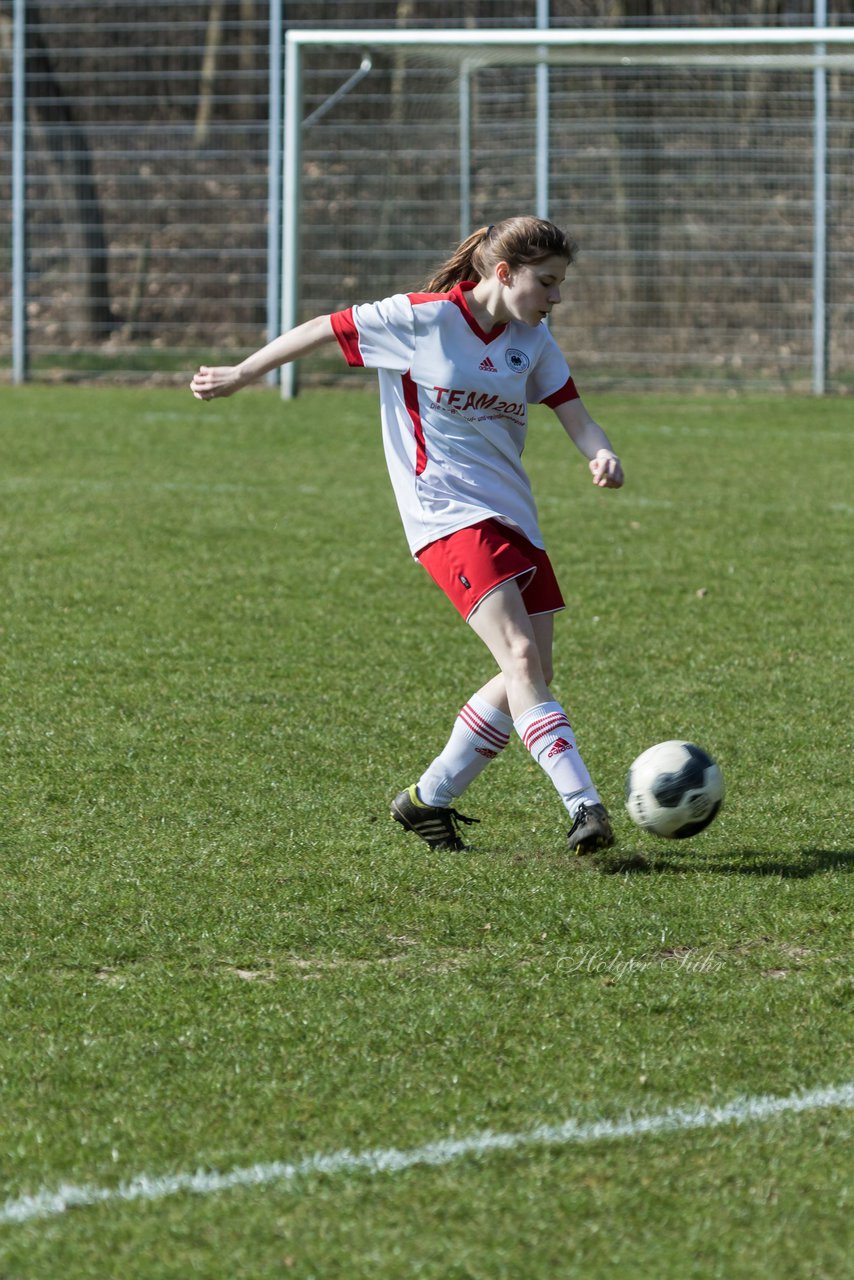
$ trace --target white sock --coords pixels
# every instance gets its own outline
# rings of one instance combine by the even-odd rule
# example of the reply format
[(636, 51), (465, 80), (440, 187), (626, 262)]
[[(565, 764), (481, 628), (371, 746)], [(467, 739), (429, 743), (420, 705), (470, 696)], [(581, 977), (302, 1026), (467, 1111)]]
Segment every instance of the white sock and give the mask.
[(584, 763), (578, 752), (575, 737), (565, 712), (558, 702), (548, 702), (529, 708), (515, 721), (514, 728), (534, 758), (547, 774), (558, 792), (570, 816), (574, 818), (581, 803), (598, 803), (600, 799)]
[(425, 771), (417, 784), (418, 794), (425, 804), (438, 807), (451, 807), (453, 803), (482, 771), (507, 745), (513, 726), (512, 718), (474, 694), (457, 716), (450, 738), (440, 754)]

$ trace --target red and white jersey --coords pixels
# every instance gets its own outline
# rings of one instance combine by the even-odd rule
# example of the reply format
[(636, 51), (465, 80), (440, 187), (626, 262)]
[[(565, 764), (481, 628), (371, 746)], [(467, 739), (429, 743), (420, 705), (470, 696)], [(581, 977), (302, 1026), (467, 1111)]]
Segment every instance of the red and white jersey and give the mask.
[(383, 439), (388, 469), (412, 554), (436, 540), (492, 516), (518, 529), (536, 546), (543, 546), (533, 494), (521, 460), (527, 432), (528, 402), (557, 406), (578, 396), (566, 361), (545, 325), (532, 327), (515, 320), (484, 333), (469, 309), (466, 295), (475, 285), (464, 282), (449, 293), (396, 295), (374, 303), (358, 305), (331, 315), (334, 332), (349, 364), (379, 370)]

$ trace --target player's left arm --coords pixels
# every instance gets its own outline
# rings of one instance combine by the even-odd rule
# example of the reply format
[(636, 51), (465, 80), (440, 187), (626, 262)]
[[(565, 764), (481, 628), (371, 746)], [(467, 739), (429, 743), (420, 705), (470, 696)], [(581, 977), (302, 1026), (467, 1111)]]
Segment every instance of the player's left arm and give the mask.
[(619, 488), (625, 483), (622, 465), (605, 432), (591, 416), (580, 398), (575, 398), (555, 407), (554, 411), (570, 439), (587, 459), (594, 483), (597, 487)]

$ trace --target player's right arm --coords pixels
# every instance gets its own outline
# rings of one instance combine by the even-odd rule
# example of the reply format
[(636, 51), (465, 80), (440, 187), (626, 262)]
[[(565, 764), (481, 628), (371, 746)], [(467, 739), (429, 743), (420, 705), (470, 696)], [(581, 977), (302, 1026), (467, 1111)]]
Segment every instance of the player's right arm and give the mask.
[(306, 355), (325, 345), (337, 343), (330, 316), (324, 315), (308, 321), (281, 335), (237, 365), (213, 367), (202, 366), (192, 378), (191, 389), (195, 397), (201, 400), (228, 397), (276, 368)]
[(554, 411), (569, 437), (588, 461), (594, 484), (599, 487), (618, 488), (624, 484), (622, 465), (602, 427), (591, 416), (579, 396), (557, 406)]

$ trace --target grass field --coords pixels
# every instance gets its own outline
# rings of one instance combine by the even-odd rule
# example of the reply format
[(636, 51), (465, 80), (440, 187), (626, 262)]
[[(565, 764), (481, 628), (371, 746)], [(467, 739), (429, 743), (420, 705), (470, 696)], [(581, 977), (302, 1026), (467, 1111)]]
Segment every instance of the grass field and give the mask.
[[(648, 870), (580, 871), (564, 852), (566, 823), (547, 782), (516, 742), (460, 805), (482, 821), (466, 854), (431, 854), (388, 820), (388, 801), (442, 746), (458, 707), (491, 672), (474, 638), (407, 554), (384, 470), (373, 394), (312, 393), (287, 406), (265, 391), (201, 406), (187, 392), (39, 387), (0, 392), (3, 512), (2, 918), (1, 1280), (267, 1280), (272, 1277), (462, 1280), (840, 1280), (852, 1273), (851, 1091), (790, 1101), (852, 1082), (850, 678), (851, 408), (845, 400), (591, 397), (623, 456), (629, 481), (621, 493), (596, 492), (550, 415), (535, 415), (527, 456), (552, 557), (571, 607), (558, 621), (556, 694), (569, 708), (583, 753), (615, 817), (621, 855), (645, 854)], [(621, 809), (627, 765), (649, 743), (679, 735), (701, 742), (721, 761), (729, 791), (720, 819), (694, 842), (662, 843), (634, 829)]]

